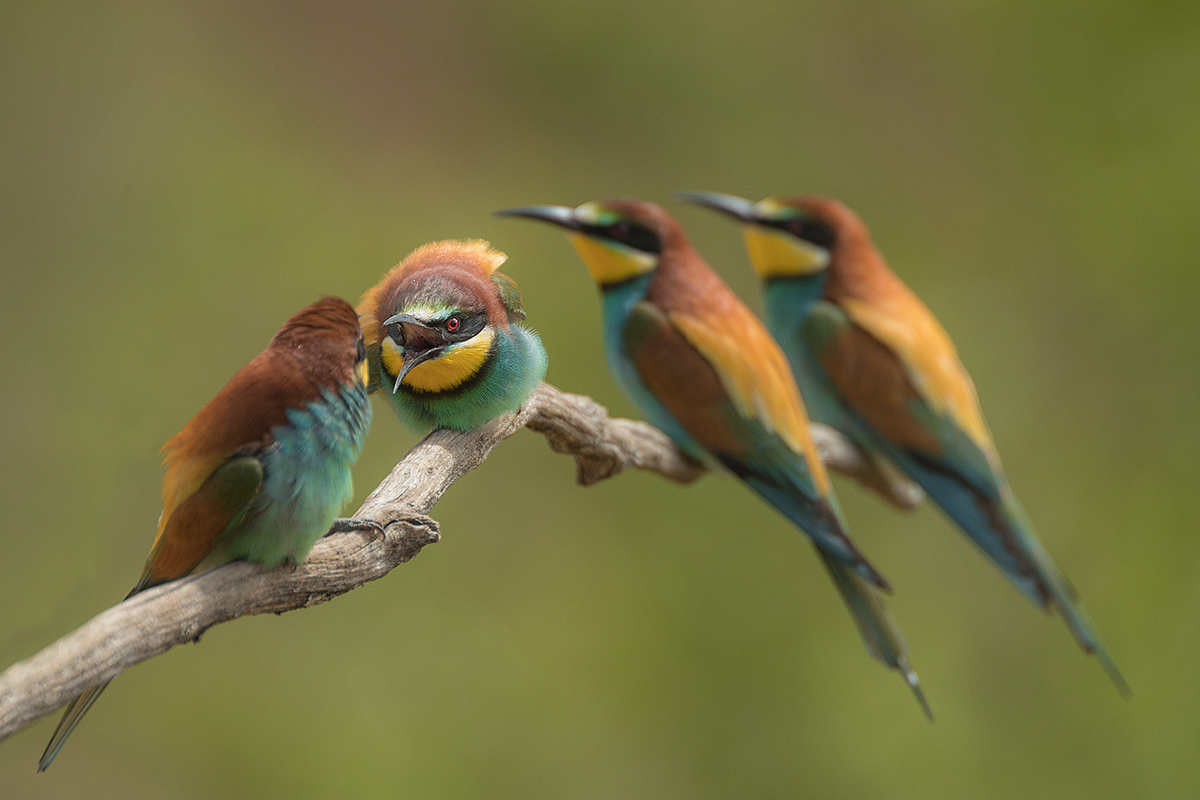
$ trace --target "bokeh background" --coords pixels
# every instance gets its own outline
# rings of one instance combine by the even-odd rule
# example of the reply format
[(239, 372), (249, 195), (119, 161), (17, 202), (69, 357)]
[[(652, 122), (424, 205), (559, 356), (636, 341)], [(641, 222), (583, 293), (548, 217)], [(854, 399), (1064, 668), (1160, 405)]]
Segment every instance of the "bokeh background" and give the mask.
[[(863, 214), (891, 263), (943, 319), (973, 374), (1011, 477), (1054, 556), (1075, 581), (1135, 692), (1124, 701), (1058, 621), (1033, 609), (931, 508), (900, 515), (844, 479), (837, 484), (857, 539), (898, 588), (891, 605), (905, 627), (938, 723), (927, 723), (900, 680), (869, 660), (805, 540), (735, 482), (710, 476), (685, 489), (642, 473), (579, 489), (572, 464), (528, 431), (505, 443), (434, 508), (445, 539), (384, 579), (312, 610), (227, 624), (117, 679), (47, 775), (33, 769), (57, 718), (48, 717), (0, 744), (0, 794), (13, 798), (413, 797), (418, 798), (1110, 798), (1192, 796), (1200, 783), (1200, 599), (1198, 358), (1200, 281), (1200, 5), (1193, 2), (722, 2), (209, 2), (4, 3), (0, 25), (0, 667), (30, 655), (123, 596), (138, 574), (160, 509), (158, 449), (294, 311), (326, 292), (354, 298), (417, 244), (444, 237), (486, 237), (502, 250), (550, 354), (549, 380), (631, 414), (602, 366), (597, 291), (564, 238), (545, 226), (489, 216), (498, 207), (633, 195), (666, 203), (729, 282), (757, 308), (759, 294), (732, 224), (671, 199), (678, 189), (835, 194)], [(382, 405), (356, 474), (360, 500), (416, 440)]]

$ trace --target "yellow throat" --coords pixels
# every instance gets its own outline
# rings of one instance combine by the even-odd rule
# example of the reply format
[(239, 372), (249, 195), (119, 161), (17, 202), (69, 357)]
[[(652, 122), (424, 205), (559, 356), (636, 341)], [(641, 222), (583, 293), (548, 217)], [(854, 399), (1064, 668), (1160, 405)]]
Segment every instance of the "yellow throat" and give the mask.
[[(485, 327), (471, 339), (450, 345), (438, 356), (415, 366), (404, 378), (403, 385), (416, 392), (435, 393), (451, 390), (461, 385), (473, 377), (485, 363), (490, 353), (495, 334), (491, 327)], [(403, 370), (403, 349), (387, 337), (382, 343), (381, 354), (383, 362), (390, 374), (397, 375)]]
[(610, 244), (579, 233), (569, 233), (568, 237), (598, 284), (603, 285), (618, 283), (654, 270), (657, 264), (657, 258), (652, 254), (639, 251), (614, 243)]
[(762, 278), (785, 277), (798, 277), (813, 274), (826, 268), (829, 263), (829, 253), (824, 249), (781, 231), (752, 224), (743, 225), (743, 237), (749, 257), (756, 271)]

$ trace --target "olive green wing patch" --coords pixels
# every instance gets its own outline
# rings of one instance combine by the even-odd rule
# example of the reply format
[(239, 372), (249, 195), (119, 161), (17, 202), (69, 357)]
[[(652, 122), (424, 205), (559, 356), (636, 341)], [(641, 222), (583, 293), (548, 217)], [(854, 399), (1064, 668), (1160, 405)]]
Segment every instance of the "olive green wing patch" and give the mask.
[(151, 586), (188, 575), (209, 553), (218, 539), (224, 532), (240, 523), (260, 490), (263, 480), (263, 466), (257, 457), (246, 455), (233, 457), (219, 466), (196, 491), (178, 505), (164, 525), (163, 532), (148, 558), (141, 579), (131, 594)]
[(521, 321), (526, 318), (522, 305), (520, 291), (515, 281), (503, 274), (496, 272), (491, 275), (490, 279), (498, 289), (501, 301), (507, 311), (510, 322)]
[(368, 380), (366, 386), (367, 393), (370, 394), (380, 389), (383, 384), (382, 375), (381, 346), (381, 342), (376, 342), (367, 346)]

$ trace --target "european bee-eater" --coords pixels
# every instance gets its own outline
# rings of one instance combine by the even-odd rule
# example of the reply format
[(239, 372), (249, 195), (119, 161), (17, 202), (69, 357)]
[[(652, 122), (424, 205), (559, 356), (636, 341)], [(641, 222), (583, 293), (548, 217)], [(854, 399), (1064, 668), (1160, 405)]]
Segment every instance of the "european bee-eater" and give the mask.
[(734, 196), (711, 193), (688, 193), (681, 196), (739, 219), (750, 260), (765, 284), (765, 322), (788, 356), (815, 419), (838, 429), (868, 452), (884, 456), (917, 482), (1029, 599), (1046, 608), (1057, 607), (1084, 651), (1095, 654), (1119, 690), (1127, 694), (1127, 686), (1075, 592), (1043, 547), (1004, 473), (972, 383), (947, 332), (916, 294), (891, 271), (860, 218), (844, 204), (829, 198), (807, 196), (766, 199), (756, 203)]
[(827, 474), (811, 440), (805, 410), (784, 355), (764, 327), (692, 247), (679, 224), (660, 207), (646, 202), (627, 199), (586, 203), (578, 207), (532, 206), (497, 213), (540, 220), (563, 227), (602, 291), (605, 347), (609, 368), (621, 389), (647, 420), (667, 433), (683, 451), (704, 462), (725, 467), (810, 536), (854, 617), (869, 652), (902, 673), (928, 714), (901, 632), (889, 614), (877, 589), (888, 585), (851, 542)]
[(388, 394), (397, 413), (408, 426), (419, 431), (444, 428), (467, 430), (479, 427), (501, 414), (516, 411), (528, 398), (546, 373), (546, 353), (536, 333), (521, 323), (525, 318), (518, 287), (509, 277), (496, 271), (507, 257), (483, 241), (450, 241), (433, 242), (416, 249), (364, 295), (359, 305), (371, 369), (371, 390), (381, 389)]
[[(357, 459), (370, 424), (371, 411), (365, 387), (367, 378), (366, 351), (356, 312), (344, 299), (327, 297), (293, 315), (272, 338), (266, 349), (245, 366), (164, 447), (163, 507), (155, 538), (141, 577), (126, 599), (151, 587), (238, 559), (270, 566), (302, 563), (315, 542), (330, 528), (339, 510), (352, 496), (351, 467)], [(89, 690), (69, 704), (40, 761), (39, 772), (47, 769), (75, 727), (108, 683)]]

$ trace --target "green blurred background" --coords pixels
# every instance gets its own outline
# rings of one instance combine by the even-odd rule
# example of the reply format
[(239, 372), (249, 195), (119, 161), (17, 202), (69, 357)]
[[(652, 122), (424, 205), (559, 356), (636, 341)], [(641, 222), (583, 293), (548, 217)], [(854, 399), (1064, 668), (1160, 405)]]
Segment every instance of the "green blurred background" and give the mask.
[[(597, 291), (562, 236), (543, 226), (489, 216), (498, 207), (633, 195), (666, 203), (729, 282), (757, 307), (758, 293), (733, 225), (671, 199), (675, 189), (835, 194), (863, 214), (891, 263), (944, 321), (972, 370), (1009, 473), (1051, 551), (1079, 588), (1135, 692), (1123, 701), (1060, 624), (1029, 605), (931, 508), (902, 516), (845, 480), (837, 483), (856, 538), (898, 588), (893, 602), (938, 720), (928, 725), (900, 680), (869, 660), (805, 540), (735, 482), (709, 476), (687, 489), (634, 473), (586, 490), (573, 485), (573, 464), (526, 431), (504, 444), (435, 508), (445, 539), (385, 579), (309, 611), (237, 621), (137, 668), (117, 680), (46, 776), (33, 771), (57, 714), (0, 744), (0, 794), (14, 798), (418, 797), (423, 798), (1109, 798), (1189, 796), (1200, 783), (1200, 546), (1196, 530), (1200, 300), (1200, 4), (1193, 2), (643, 2), (241, 3), (221, 2), (6, 3), (0, 13), (0, 498), (5, 518), (0, 565), (0, 667), (29, 655), (122, 597), (139, 573), (159, 509), (159, 448), (293, 312), (325, 292), (354, 298), (417, 244), (443, 237), (484, 237), (504, 251), (550, 354), (549, 381), (631, 413), (602, 366)], [(355, 474), (360, 500), (416, 440), (379, 404), (374, 429)]]

